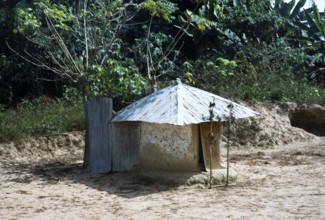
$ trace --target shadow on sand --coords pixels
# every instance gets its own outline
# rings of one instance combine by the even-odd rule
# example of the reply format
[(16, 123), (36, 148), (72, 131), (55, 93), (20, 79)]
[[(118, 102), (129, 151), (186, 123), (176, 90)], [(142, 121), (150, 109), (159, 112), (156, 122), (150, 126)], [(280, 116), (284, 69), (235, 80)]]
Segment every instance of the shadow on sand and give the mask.
[(40, 181), (48, 185), (66, 182), (70, 184), (83, 184), (91, 188), (126, 198), (132, 198), (174, 189), (182, 185), (182, 184), (159, 182), (157, 180), (139, 175), (139, 171), (135, 170), (124, 172), (115, 172), (107, 174), (97, 174), (89, 173), (88, 170), (82, 167), (82, 163), (54, 161), (50, 162), (44, 163), (30, 163), (26, 164), (14, 163), (2, 163), (2, 165), (6, 170), (6, 174), (15, 174), (17, 178), (8, 180), (11, 181), (28, 184), (36, 180)]

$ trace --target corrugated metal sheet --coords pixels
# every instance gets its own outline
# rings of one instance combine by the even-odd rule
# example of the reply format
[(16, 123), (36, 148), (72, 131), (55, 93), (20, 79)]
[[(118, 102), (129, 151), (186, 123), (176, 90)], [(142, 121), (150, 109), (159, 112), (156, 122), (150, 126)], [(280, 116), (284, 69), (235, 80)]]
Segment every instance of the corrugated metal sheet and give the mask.
[(112, 171), (124, 171), (132, 169), (133, 166), (139, 164), (140, 150), (140, 127), (138, 123), (132, 123), (123, 122), (119, 123), (112, 123), (112, 137), (111, 135), (112, 141)]
[(112, 116), (112, 98), (93, 98), (93, 99), (85, 103), (87, 122), (87, 131), (86, 137), (88, 146), (89, 154), (89, 168), (90, 172), (95, 173), (106, 173), (110, 172), (111, 168), (110, 142), (109, 128), (109, 124), (111, 120)]
[(135, 102), (122, 110), (114, 117), (113, 122), (130, 121), (142, 121), (154, 123), (181, 125), (196, 124), (209, 121), (210, 116), (209, 109), (210, 102), (214, 102), (215, 106), (213, 112), (215, 116), (214, 120), (219, 121), (226, 121), (229, 116), (229, 109), (227, 106), (232, 103), (233, 105), (233, 117), (236, 119), (256, 116), (259, 114), (252, 110), (206, 91), (183, 84), (182, 84), (179, 79), (177, 85), (172, 85), (145, 97)]

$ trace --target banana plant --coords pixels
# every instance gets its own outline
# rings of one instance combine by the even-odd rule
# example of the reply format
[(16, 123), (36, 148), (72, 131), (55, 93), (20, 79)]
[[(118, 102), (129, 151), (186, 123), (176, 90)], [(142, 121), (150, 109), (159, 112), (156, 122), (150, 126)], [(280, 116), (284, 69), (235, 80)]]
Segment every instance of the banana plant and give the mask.
[(235, 5), (237, 1), (233, 0), (233, 1), (226, 0), (220, 1), (214, 0), (204, 1), (203, 3), (196, 12), (188, 10), (185, 11), (185, 18), (180, 17), (180, 19), (183, 23), (186, 22), (190, 24), (189, 34), (194, 37), (196, 42), (203, 42), (198, 50), (214, 49), (221, 50), (232, 50), (237, 47), (241, 45), (241, 39), (237, 36), (235, 32), (227, 28), (223, 25), (222, 21), (224, 17), (223, 11), (223, 7), (230, 2)]
[(299, 0), (297, 4), (295, 0), (292, 0), (288, 2), (284, 2), (284, 0), (276, 0), (274, 6), (274, 11), (278, 14), (285, 18), (290, 19), (296, 19), (306, 2), (306, 0)]
[(319, 62), (315, 70), (309, 73), (308, 76), (310, 79), (314, 81), (321, 86), (325, 86), (325, 12), (320, 13), (316, 5), (317, 4), (313, 4), (311, 9), (304, 10), (304, 21), (300, 22), (296, 22), (296, 25), (300, 27), (302, 31), (302, 36), (298, 36), (297, 39), (299, 39), (302, 44), (313, 46), (315, 54), (320, 55), (321, 59), (321, 62)]
[(308, 42), (317, 47), (318, 45), (322, 51), (323, 56), (322, 57), (322, 61), (325, 66), (325, 12), (321, 13), (319, 11), (315, 3), (312, 6), (312, 10), (313, 11), (309, 12), (311, 10), (306, 10), (304, 11), (304, 15), (306, 20), (302, 22), (296, 22), (296, 26), (297, 24), (304, 32), (304, 34), (300, 39)]
[(313, 12), (312, 14), (306, 13), (306, 18), (309, 25), (309, 27), (307, 30), (310, 35), (314, 38), (314, 40), (324, 43), (325, 43), (325, 18), (324, 13), (320, 14), (317, 7), (314, 3), (312, 6), (313, 10)]
[(306, 0), (299, 0), (297, 4), (295, 0), (292, 0), (288, 2), (286, 2), (283, 0), (275, 0), (274, 6), (269, 9), (274, 12), (285, 20), (284, 28), (283, 28), (279, 30), (273, 29), (263, 34), (262, 38), (268, 39), (274, 37), (286, 37), (292, 34), (297, 30), (297, 26), (296, 23), (301, 21), (301, 15), (304, 4), (305, 6)]

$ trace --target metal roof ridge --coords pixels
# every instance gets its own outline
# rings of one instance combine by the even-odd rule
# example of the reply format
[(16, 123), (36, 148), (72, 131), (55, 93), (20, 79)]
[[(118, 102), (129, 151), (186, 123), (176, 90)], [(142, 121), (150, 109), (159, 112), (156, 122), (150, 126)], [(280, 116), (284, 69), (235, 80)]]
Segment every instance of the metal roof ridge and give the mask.
[(207, 121), (208, 115), (209, 103), (215, 98), (216, 104), (216, 108), (213, 109), (214, 113), (220, 117), (222, 121), (227, 120), (228, 111), (227, 106), (230, 102), (234, 104), (234, 118), (242, 118), (255, 116), (259, 114), (248, 108), (237, 103), (201, 89), (184, 84), (178, 78), (176, 83), (175, 83), (136, 101), (118, 112), (117, 115), (113, 118), (112, 122), (125, 121), (144, 121), (152, 123), (171, 124), (182, 126), (190, 124), (196, 124)]
[(177, 80), (176, 91), (177, 107), (177, 119), (176, 124), (178, 125), (182, 125), (184, 124), (183, 119), (183, 101), (183, 85), (180, 80), (179, 77)]

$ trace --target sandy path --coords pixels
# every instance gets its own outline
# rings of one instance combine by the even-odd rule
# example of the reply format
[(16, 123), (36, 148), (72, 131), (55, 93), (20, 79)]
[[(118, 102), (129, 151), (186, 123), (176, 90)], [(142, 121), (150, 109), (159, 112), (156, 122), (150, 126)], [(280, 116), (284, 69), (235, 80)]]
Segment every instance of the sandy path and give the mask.
[(140, 179), (132, 173), (117, 173), (105, 175), (95, 174), (90, 174), (81, 168), (80, 154), (73, 158), (67, 157), (62, 161), (20, 163), (0, 161), (0, 219), (318, 219), (325, 219), (325, 145), (305, 146), (301, 144), (296, 144), (282, 149), (266, 150), (257, 149), (249, 151), (237, 150), (232, 153), (231, 165), (238, 173), (237, 185), (233, 187), (208, 189), (201, 186), (165, 185), (145, 179)]

